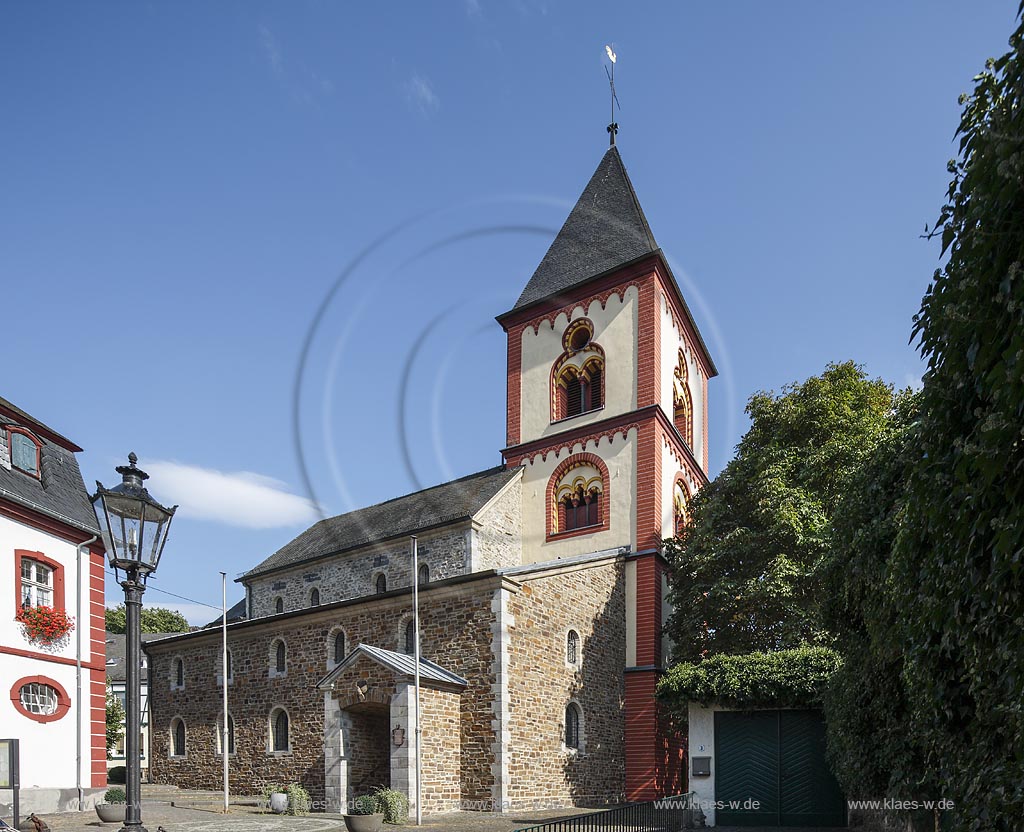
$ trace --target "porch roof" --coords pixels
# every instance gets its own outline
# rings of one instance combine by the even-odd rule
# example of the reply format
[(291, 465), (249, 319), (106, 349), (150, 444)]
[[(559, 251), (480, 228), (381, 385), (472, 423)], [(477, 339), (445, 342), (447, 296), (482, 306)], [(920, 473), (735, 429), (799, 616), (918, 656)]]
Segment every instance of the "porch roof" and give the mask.
[[(388, 668), (403, 677), (414, 677), (416, 668), (413, 656), (365, 644), (360, 643), (333, 669), (316, 684), (319, 689), (328, 689), (337, 678), (362, 655)], [(421, 681), (464, 687), (468, 686), (468, 680), (420, 656), (420, 675)]]

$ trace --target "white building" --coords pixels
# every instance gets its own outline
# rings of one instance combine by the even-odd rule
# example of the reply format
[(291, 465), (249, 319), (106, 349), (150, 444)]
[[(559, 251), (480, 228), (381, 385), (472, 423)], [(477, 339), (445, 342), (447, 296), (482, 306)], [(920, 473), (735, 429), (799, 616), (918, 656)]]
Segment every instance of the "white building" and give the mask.
[[(0, 593), (0, 664), (6, 696), (0, 697), (0, 737), (20, 740), (21, 814), (74, 810), (92, 805), (101, 798), (106, 782), (104, 596), (104, 551), (76, 457), (82, 448), (0, 397), (0, 566), (14, 590)], [(34, 634), (19, 618), (39, 610), (70, 616), (75, 626), (64, 636), (53, 640)], [(0, 815), (10, 817), (11, 807), (0, 804)]]

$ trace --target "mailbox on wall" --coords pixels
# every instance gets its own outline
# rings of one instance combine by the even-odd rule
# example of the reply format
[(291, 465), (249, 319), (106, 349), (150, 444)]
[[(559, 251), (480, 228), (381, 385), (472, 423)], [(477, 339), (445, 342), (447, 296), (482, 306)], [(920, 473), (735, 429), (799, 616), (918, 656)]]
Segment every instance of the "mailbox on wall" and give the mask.
[(706, 756), (702, 757), (691, 757), (691, 777), (710, 777), (711, 773), (711, 757)]

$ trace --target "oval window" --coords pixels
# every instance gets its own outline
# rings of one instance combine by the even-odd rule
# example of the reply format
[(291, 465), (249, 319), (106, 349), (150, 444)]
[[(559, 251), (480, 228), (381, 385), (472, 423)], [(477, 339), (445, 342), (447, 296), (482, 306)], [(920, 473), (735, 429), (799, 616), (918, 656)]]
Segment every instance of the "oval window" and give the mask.
[(22, 686), (20, 690), (20, 700), (24, 709), (30, 713), (45, 716), (51, 715), (57, 712), (59, 701), (58, 693), (55, 689), (48, 685), (40, 683), (29, 683)]

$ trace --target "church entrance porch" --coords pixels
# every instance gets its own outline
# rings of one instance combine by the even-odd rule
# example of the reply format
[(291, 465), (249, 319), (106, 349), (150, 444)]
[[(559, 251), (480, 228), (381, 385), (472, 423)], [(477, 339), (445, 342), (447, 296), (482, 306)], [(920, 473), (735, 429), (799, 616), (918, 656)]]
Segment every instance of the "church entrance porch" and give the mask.
[(341, 712), (342, 745), (348, 749), (347, 790), (350, 794), (349, 800), (372, 791), (379, 786), (391, 788), (390, 729), (390, 707), (375, 703), (356, 703)]
[[(318, 684), (324, 695), (325, 718), (324, 725), (325, 795), (328, 812), (346, 812), (356, 799), (380, 786), (392, 788), (408, 796), (411, 811), (415, 811), (416, 789), (416, 758), (414, 660), (409, 656), (361, 644)], [(421, 659), (421, 757), (423, 813), (458, 810), (461, 798), (461, 748), (460, 729), (461, 693), (467, 681), (431, 662)]]

